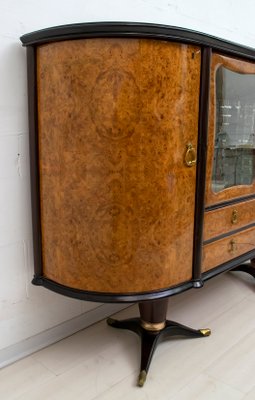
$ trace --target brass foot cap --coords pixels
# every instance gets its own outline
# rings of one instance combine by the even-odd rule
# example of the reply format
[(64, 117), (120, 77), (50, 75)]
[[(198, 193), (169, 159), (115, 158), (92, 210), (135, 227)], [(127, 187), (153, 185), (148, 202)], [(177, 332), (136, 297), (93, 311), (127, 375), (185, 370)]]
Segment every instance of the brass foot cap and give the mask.
[(138, 386), (143, 387), (144, 384), (146, 380), (147, 376), (147, 374), (145, 370), (142, 370), (139, 375), (138, 382)]
[(112, 325), (115, 323), (115, 320), (111, 318), (108, 318), (107, 320), (107, 324), (111, 326)]
[(202, 335), (205, 336), (210, 336), (211, 334), (211, 330), (207, 328), (208, 329), (201, 329), (199, 330)]

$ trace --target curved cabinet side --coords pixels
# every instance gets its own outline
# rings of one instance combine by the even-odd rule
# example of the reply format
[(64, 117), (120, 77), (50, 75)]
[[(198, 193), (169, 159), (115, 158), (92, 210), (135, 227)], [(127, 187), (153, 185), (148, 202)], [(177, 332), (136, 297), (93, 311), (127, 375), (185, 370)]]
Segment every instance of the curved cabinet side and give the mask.
[(143, 39), (111, 38), (67, 41), (37, 46), (38, 122), (43, 264), (43, 276), (64, 286), (82, 290), (109, 293), (131, 293), (155, 291), (177, 285), (192, 279), (192, 257), (196, 167), (186, 167), (185, 160), (188, 142), (196, 149), (197, 143), (200, 70), (200, 49), (195, 46)]

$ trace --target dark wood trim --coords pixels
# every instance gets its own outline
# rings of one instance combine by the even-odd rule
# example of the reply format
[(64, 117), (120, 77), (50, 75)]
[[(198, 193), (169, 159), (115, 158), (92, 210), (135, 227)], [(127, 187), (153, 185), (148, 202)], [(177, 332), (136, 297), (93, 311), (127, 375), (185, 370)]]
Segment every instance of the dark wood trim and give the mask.
[(59, 284), (46, 278), (42, 276), (35, 276), (32, 283), (37, 286), (42, 286), (57, 293), (70, 297), (82, 300), (89, 301), (107, 303), (130, 303), (147, 301), (151, 300), (155, 300), (178, 294), (192, 288), (193, 286), (193, 281), (186, 282), (180, 285), (167, 289), (159, 291), (150, 292), (132, 293), (110, 293), (87, 291), (76, 289)]
[(229, 200), (215, 204), (205, 207), (205, 211), (210, 211), (225, 207), (231, 205), (240, 203), (246, 201), (250, 200), (255, 199), (255, 194), (250, 195), (246, 196), (245, 196)]
[(251, 224), (244, 226), (243, 226), (239, 228), (228, 232), (217, 236), (207, 240), (203, 242), (203, 245), (206, 245), (216, 241), (233, 235), (246, 230), (250, 228), (251, 228), (255, 227), (255, 223), (251, 223)]
[(191, 43), (197, 45), (209, 47), (216, 51), (223, 52), (226, 54), (234, 55), (255, 60), (255, 54), (254, 49), (246, 46), (242, 46), (238, 44), (198, 32), (192, 30), (164, 25), (147, 23), (133, 22), (93, 22), (91, 23), (84, 23), (65, 25), (44, 29), (21, 36), (21, 40), (24, 46), (44, 44), (54, 41), (70, 40), (86, 38), (105, 37), (136, 37), (176, 41), (176, 42)]
[(198, 287), (202, 285), (201, 276), (202, 245), (203, 243), (203, 223), (204, 219), (205, 197), (206, 170), (207, 152), (208, 123), (209, 103), (210, 79), (211, 50), (210, 48), (202, 48), (201, 68), (200, 91), (199, 113), (198, 136), (197, 172), (196, 179), (197, 185), (196, 189), (195, 210), (194, 235), (193, 254), (193, 281), (196, 282), (195, 286)]
[(34, 264), (35, 276), (42, 276), (42, 252), (41, 229), (40, 204), (39, 168), (38, 164), (39, 160), (38, 149), (38, 138), (37, 129), (38, 125), (37, 120), (37, 96), (36, 73), (36, 49), (31, 46), (27, 46), (27, 59), (28, 81), (28, 98), (29, 120), (29, 136), (30, 158), (30, 170), (31, 192), (32, 219), (33, 237)]
[(139, 305), (140, 316), (142, 320), (151, 323), (160, 323), (166, 320), (166, 317), (168, 305), (168, 298), (164, 298), (162, 299), (155, 300), (150, 301), (140, 302)]

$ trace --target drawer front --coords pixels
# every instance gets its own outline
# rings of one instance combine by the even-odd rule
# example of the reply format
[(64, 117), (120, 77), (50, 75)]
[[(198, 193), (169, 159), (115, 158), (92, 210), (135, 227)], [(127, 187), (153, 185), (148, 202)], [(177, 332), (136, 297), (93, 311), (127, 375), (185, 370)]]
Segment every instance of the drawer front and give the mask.
[(227, 233), (255, 222), (255, 199), (240, 203), (214, 210), (205, 212), (204, 227), (204, 241), (208, 240), (223, 234)]
[(255, 227), (253, 227), (238, 233), (216, 241), (203, 246), (203, 251), (202, 272), (205, 272), (226, 262), (254, 249), (255, 247)]

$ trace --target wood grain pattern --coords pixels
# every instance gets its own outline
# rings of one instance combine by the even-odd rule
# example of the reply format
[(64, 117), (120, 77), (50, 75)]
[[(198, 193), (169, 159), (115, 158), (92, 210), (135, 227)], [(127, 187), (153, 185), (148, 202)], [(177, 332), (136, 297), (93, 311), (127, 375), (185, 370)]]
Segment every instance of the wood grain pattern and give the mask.
[(211, 243), (204, 246), (203, 250), (203, 254), (202, 271), (205, 272), (228, 261), (248, 252), (254, 249), (255, 245), (255, 229), (254, 227), (232, 235), (228, 236), (227, 238), (221, 239)]
[[(204, 223), (204, 228), (203, 237), (204, 241), (211, 239), (225, 233), (231, 232), (232, 230), (244, 227), (247, 225), (255, 222), (255, 200), (251, 200), (249, 201), (243, 202), (229, 206), (214, 210), (205, 212)], [(236, 223), (233, 223), (233, 213), (236, 214)]]
[(40, 174), (41, 208), (44, 276), (69, 287), (106, 293), (130, 293), (159, 290), (192, 279), (192, 258), (196, 167), (188, 168), (184, 163), (187, 142), (191, 142), (196, 149), (200, 75), (200, 49), (194, 46), (142, 39), (117, 39), (113, 38), (66, 41), (39, 46), (37, 52)]
[(223, 66), (234, 72), (250, 74), (255, 74), (255, 63), (250, 61), (248, 62), (235, 58), (231, 58), (217, 54), (212, 54), (211, 73), (210, 96), (209, 121), (209, 133), (207, 161), (206, 182), (206, 206), (216, 204), (231, 199), (236, 198), (255, 193), (255, 179), (251, 185), (239, 185), (232, 187), (230, 187), (216, 193), (212, 189), (212, 175), (215, 140), (215, 129), (216, 107), (216, 95), (215, 78), (217, 69), (221, 66)]

